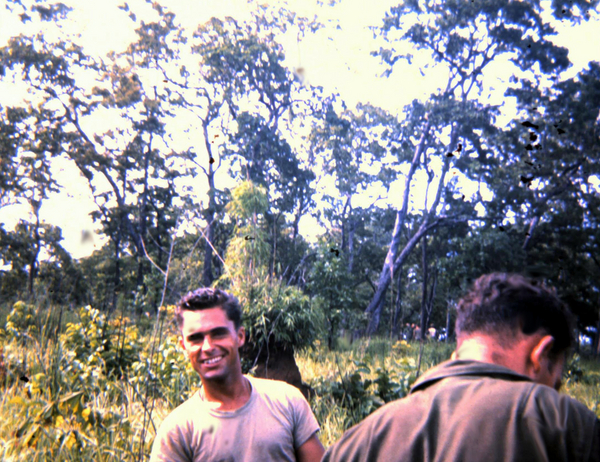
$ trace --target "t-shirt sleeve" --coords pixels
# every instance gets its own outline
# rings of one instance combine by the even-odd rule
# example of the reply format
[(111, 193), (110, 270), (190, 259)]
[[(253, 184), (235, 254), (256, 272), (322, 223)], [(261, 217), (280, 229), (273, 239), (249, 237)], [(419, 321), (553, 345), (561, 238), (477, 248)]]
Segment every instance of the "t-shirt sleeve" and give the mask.
[(292, 407), (294, 429), (293, 427), (294, 449), (296, 450), (306, 442), (315, 432), (319, 431), (319, 425), (307, 401), (298, 389), (294, 387), (291, 387), (290, 400)]
[(150, 458), (150, 462), (193, 462), (193, 456), (191, 452), (191, 445), (185, 431), (172, 416), (168, 416), (159, 428), (154, 441)]

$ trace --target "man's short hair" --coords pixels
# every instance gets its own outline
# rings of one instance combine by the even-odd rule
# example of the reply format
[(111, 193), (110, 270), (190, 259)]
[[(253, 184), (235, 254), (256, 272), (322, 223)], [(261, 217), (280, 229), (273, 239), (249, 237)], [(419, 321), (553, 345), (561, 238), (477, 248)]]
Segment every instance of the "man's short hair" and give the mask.
[(225, 311), (228, 319), (234, 323), (236, 329), (240, 329), (242, 313), (239, 302), (236, 297), (220, 289), (214, 288), (199, 288), (186, 294), (178, 303), (175, 308), (175, 321), (180, 331), (183, 325), (183, 311), (188, 310), (192, 311), (208, 309), (218, 307)]
[(517, 274), (491, 273), (480, 277), (475, 281), (471, 289), (459, 302), (457, 306), (456, 333), (458, 337), (480, 332), (496, 336), (500, 342), (511, 339), (519, 330), (527, 335), (543, 330), (555, 340), (551, 351), (553, 355), (568, 351), (574, 344), (574, 318), (567, 306), (559, 299), (554, 290), (540, 283)]

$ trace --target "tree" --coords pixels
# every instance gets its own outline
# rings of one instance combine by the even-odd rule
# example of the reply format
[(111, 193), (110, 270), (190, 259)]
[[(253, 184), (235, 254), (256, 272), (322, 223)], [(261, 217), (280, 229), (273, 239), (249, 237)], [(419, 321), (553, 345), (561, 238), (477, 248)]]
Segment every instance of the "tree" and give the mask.
[(270, 273), (276, 273), (276, 262), (283, 260), (282, 268), (295, 264), (279, 253), (279, 239), (286, 236), (280, 230), (287, 220), (292, 221), (292, 242), (297, 239), (299, 221), (312, 205), (312, 189), (310, 185), (315, 175), (301, 163), (297, 152), (288, 141), (293, 134), (294, 119), (307, 113), (310, 109), (307, 98), (316, 96), (316, 92), (305, 87), (283, 63), (285, 56), (282, 46), (275, 41), (275, 30), (284, 33), (289, 27), (298, 27), (299, 31), (316, 30), (319, 24), (296, 15), (284, 9), (270, 9), (259, 5), (249, 21), (242, 24), (230, 17), (223, 21), (215, 18), (199, 28), (195, 34), (194, 50), (202, 59), (202, 69), (207, 83), (220, 89), (237, 129), (224, 133), (227, 137), (223, 154), (232, 161), (231, 175), (239, 181), (248, 180), (266, 188), (270, 205), (266, 218), (269, 223), (271, 252)]
[(257, 366), (259, 376), (275, 378), (280, 378), (301, 388), (301, 377), (294, 359), (294, 351), (311, 345), (316, 333), (316, 314), (307, 297), (298, 288), (288, 285), (268, 272), (269, 260), (268, 229), (265, 217), (269, 203), (265, 189), (248, 181), (242, 183), (232, 191), (232, 198), (227, 207), (227, 213), (235, 223), (234, 234), (228, 244), (225, 260), (226, 272), (218, 282), (236, 296), (244, 308), (243, 321), (247, 334), (247, 341), (243, 354), (246, 369)]
[[(267, 218), (271, 225), (270, 240), (272, 257), (271, 272), (276, 270), (274, 262), (281, 260), (279, 239), (287, 235), (281, 230), (292, 220), (292, 241), (298, 236), (298, 222), (312, 205), (310, 184), (314, 174), (301, 164), (286, 138), (298, 112), (306, 113), (308, 91), (283, 64), (284, 54), (281, 46), (275, 39), (275, 31), (284, 33), (290, 28), (297, 28), (299, 36), (318, 27), (317, 23), (280, 7), (274, 8), (258, 5), (248, 20), (238, 21), (230, 17), (223, 19), (213, 18), (189, 34), (175, 20), (174, 14), (158, 4), (152, 4), (159, 18), (140, 27), (140, 41), (129, 48), (142, 58), (137, 65), (158, 74), (155, 80), (159, 83), (161, 99), (173, 113), (194, 116), (186, 131), (199, 134), (190, 138), (190, 147), (181, 154), (181, 166), (190, 175), (202, 174), (207, 180), (207, 203), (202, 203), (201, 217), (205, 223), (203, 233), (205, 237), (203, 276), (203, 284), (209, 286), (215, 277), (213, 269), (220, 271), (215, 252), (216, 229), (223, 215), (226, 196), (216, 185), (217, 172), (224, 163), (230, 165), (230, 171), (236, 180), (250, 180), (267, 188), (271, 205)], [(198, 205), (189, 194), (185, 200), (191, 210)], [(197, 67), (189, 66), (189, 57), (199, 60)], [(284, 262), (283, 268), (294, 263)]]
[(352, 279), (347, 269), (345, 253), (333, 252), (327, 242), (322, 241), (318, 249), (315, 263), (312, 265), (308, 290), (316, 296), (314, 302), (320, 305), (325, 321), (328, 349), (333, 350), (335, 346), (335, 340), (341, 326), (352, 327), (352, 317), (357, 317), (356, 311), (353, 312), (354, 300), (353, 291), (349, 291), (347, 287), (352, 287)]
[[(404, 194), (390, 242), (388, 253), (379, 278), (377, 291), (366, 311), (372, 318), (367, 332), (373, 333), (377, 328), (386, 293), (392, 278), (420, 239), (448, 218), (454, 211), (443, 199), (449, 196), (443, 192), (454, 184), (446, 180), (451, 158), (454, 168), (480, 182), (484, 170), (491, 176), (495, 162), (490, 155), (494, 137), (499, 131), (493, 124), (499, 109), (480, 103), (475, 99), (483, 93), (485, 71), (489, 64), (508, 55), (516, 68), (524, 72), (536, 65), (543, 74), (555, 74), (569, 66), (566, 50), (556, 46), (546, 38), (554, 31), (540, 17), (541, 8), (538, 2), (529, 3), (501, 1), (491, 1), (475, 3), (452, 1), (442, 3), (409, 1), (391, 9), (384, 19), (380, 34), (388, 40), (389, 46), (373, 53), (389, 66), (386, 73), (390, 74), (398, 60), (405, 59), (410, 63), (413, 56), (396, 51), (395, 43), (407, 42), (416, 50), (427, 53), (438, 70), (445, 69), (448, 73), (447, 86), (424, 105), (413, 103), (412, 111), (407, 116), (406, 128), (402, 138), (405, 142), (405, 162), (410, 159), (410, 167), (405, 177)], [(426, 198), (421, 225), (400, 251), (400, 236), (405, 224), (413, 178), (419, 168), (427, 174), (427, 193), (435, 175), (427, 163), (437, 157), (438, 165), (439, 178), (433, 198), (428, 205)], [(412, 17), (415, 21), (409, 24), (406, 17)]]
[[(311, 161), (319, 167), (322, 173), (319, 182), (331, 178), (335, 182), (336, 196), (329, 193), (324, 193), (323, 202), (328, 205), (324, 210), (325, 224), (328, 229), (338, 230), (341, 235), (340, 249), (347, 254), (348, 271), (352, 273), (356, 254), (355, 236), (357, 227), (364, 216), (365, 209), (356, 209), (352, 202), (361, 195), (374, 194), (372, 190), (389, 190), (389, 184), (393, 173), (385, 163), (390, 161), (384, 157), (395, 148), (393, 135), (398, 123), (396, 119), (385, 111), (367, 104), (359, 104), (354, 111), (346, 109), (342, 101), (339, 116), (335, 108), (335, 100), (330, 100), (326, 106), (320, 117), (314, 121), (310, 136), (311, 148)], [(372, 201), (377, 202), (380, 197)]]
[[(83, 283), (80, 270), (73, 262), (70, 256), (61, 245), (62, 234), (60, 229), (46, 223), (38, 221), (31, 223), (20, 219), (13, 231), (7, 231), (0, 227), (0, 263), (11, 268), (0, 271), (0, 284), (3, 302), (15, 301), (20, 298), (37, 299), (38, 302), (47, 301), (54, 303), (66, 303), (84, 300), (87, 294), (87, 289)], [(40, 261), (40, 254), (44, 254), (44, 260)]]
[[(175, 194), (174, 183), (177, 173), (168, 160), (163, 119), (167, 111), (158, 97), (156, 89), (148, 88), (140, 78), (135, 68), (137, 55), (135, 47), (122, 54), (111, 54), (106, 62), (89, 56), (68, 37), (49, 43), (44, 35), (13, 37), (0, 51), (2, 70), (15, 79), (19, 74), (29, 87), (38, 107), (34, 112), (30, 103), (31, 116), (38, 115), (37, 127), (43, 127), (42, 132), (22, 123), (19, 127), (19, 137), (32, 137), (32, 131), (40, 142), (36, 147), (44, 164), (49, 164), (51, 155), (66, 155), (88, 181), (98, 209), (92, 216), (101, 222), (111, 242), (115, 267), (112, 289), (112, 309), (115, 307), (121, 283), (120, 263), (123, 253), (134, 253), (137, 262), (136, 285), (143, 286), (144, 276), (148, 269), (147, 258), (153, 258), (159, 266), (165, 259), (162, 237), (176, 225), (172, 201)], [(106, 131), (95, 131), (90, 127), (104, 110), (112, 115), (114, 126)], [(90, 73), (99, 85), (88, 84)], [(143, 42), (145, 28), (137, 30)], [(36, 167), (36, 175), (44, 171)]]

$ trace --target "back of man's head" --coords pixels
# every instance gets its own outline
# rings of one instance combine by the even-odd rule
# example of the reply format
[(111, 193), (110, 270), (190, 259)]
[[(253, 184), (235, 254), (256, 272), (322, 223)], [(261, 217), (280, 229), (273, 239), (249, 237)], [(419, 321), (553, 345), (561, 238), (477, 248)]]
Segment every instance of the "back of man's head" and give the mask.
[(570, 349), (574, 343), (573, 317), (566, 305), (562, 303), (553, 290), (537, 282), (516, 274), (493, 273), (482, 276), (475, 281), (471, 289), (459, 302), (457, 306), (456, 332), (459, 343), (464, 339), (474, 334), (485, 334), (493, 337), (502, 344), (508, 343), (520, 332), (527, 335), (542, 331), (554, 338), (552, 354), (557, 355)]
[(214, 288), (199, 288), (186, 294), (178, 303), (175, 308), (175, 321), (180, 330), (183, 324), (183, 317), (182, 312), (185, 310), (195, 311), (219, 307), (225, 311), (229, 320), (233, 322), (236, 329), (240, 329), (242, 313), (239, 302), (236, 297), (220, 289)]

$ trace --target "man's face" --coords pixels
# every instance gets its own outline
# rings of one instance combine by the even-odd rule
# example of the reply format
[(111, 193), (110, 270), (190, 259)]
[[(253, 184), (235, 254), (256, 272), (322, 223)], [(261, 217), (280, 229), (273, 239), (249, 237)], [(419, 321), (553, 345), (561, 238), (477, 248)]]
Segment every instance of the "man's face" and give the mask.
[(192, 364), (193, 368), (200, 376), (203, 382), (213, 380), (218, 382), (225, 381), (237, 372), (241, 373), (240, 359), (238, 350), (245, 342), (245, 332), (243, 326), (236, 330), (234, 323), (228, 319), (225, 311), (219, 307), (195, 311), (183, 310), (182, 336), (180, 342)]

